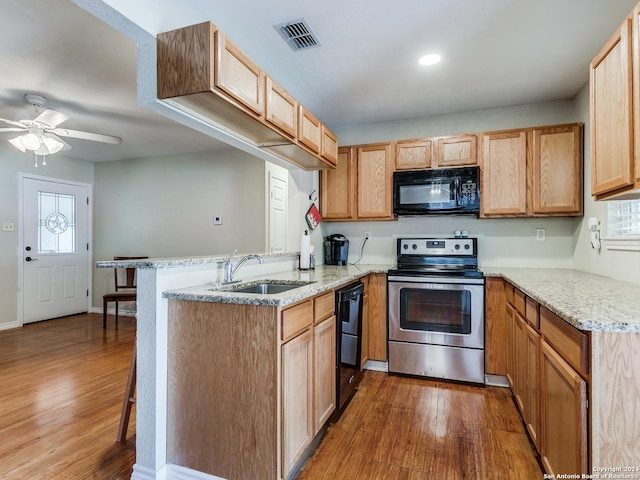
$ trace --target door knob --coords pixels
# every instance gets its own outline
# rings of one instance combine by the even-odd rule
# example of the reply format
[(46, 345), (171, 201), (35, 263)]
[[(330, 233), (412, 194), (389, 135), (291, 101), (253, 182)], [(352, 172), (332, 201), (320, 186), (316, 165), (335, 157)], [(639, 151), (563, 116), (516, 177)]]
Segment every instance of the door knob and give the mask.
[(29, 256), (28, 256), (24, 259), (28, 262), (39, 260), (37, 258), (33, 258)]

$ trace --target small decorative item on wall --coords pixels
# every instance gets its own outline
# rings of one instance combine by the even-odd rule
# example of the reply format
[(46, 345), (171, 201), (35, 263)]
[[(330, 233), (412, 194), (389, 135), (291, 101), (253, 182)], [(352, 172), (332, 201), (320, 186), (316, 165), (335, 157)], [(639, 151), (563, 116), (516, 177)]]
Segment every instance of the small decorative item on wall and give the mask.
[(309, 195), (309, 199), (312, 203), (307, 212), (305, 218), (310, 229), (313, 230), (318, 226), (322, 219), (319, 211), (315, 203), (318, 196), (314, 197), (315, 190)]

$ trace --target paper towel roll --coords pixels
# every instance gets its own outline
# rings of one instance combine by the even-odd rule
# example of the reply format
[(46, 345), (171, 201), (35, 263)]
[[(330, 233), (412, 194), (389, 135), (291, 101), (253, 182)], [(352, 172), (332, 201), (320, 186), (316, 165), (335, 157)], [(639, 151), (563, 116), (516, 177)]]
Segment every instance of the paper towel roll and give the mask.
[(302, 235), (301, 241), (300, 254), (300, 268), (305, 270), (309, 269), (310, 263), (310, 252), (311, 254), (310, 245), (310, 235)]

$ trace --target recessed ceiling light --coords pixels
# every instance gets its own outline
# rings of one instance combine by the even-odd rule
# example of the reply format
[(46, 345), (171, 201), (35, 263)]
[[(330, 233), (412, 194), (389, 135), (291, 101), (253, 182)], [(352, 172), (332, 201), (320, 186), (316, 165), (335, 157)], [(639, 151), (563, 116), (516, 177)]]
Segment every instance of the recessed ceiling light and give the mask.
[(439, 62), (440, 62), (441, 58), (440, 55), (436, 54), (429, 54), (424, 56), (419, 59), (419, 63), (422, 65), (433, 65)]

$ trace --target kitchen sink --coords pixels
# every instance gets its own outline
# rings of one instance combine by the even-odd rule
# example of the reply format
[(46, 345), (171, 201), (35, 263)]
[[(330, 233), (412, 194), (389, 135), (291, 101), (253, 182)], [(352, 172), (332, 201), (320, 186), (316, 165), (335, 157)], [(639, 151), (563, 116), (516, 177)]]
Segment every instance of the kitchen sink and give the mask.
[(287, 281), (265, 280), (261, 280), (249, 283), (242, 283), (232, 286), (224, 286), (216, 290), (232, 293), (270, 294), (276, 294), (281, 293), (307, 285), (314, 282), (302, 281)]

